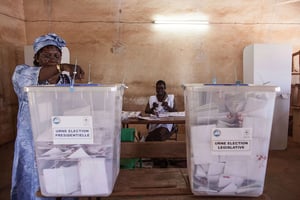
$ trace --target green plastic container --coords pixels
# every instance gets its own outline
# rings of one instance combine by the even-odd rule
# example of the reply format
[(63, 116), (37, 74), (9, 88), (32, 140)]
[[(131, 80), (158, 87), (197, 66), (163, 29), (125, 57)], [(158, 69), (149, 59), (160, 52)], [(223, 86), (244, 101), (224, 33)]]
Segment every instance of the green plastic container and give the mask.
[[(122, 128), (121, 131), (121, 142), (134, 142), (135, 136), (135, 128)], [(120, 161), (120, 168), (123, 169), (131, 169), (135, 168), (136, 164), (136, 162), (140, 159), (136, 158), (121, 158)]]
[(121, 131), (121, 142), (134, 142), (135, 134), (135, 128), (122, 128)]

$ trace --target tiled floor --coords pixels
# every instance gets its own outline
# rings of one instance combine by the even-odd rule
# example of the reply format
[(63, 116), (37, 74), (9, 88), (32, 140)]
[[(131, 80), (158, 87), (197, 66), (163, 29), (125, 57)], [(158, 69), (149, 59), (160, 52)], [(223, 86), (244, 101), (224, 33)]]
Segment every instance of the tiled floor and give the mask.
[[(263, 199), (282, 200), (300, 200), (300, 186), (299, 188), (300, 180), (300, 144), (293, 142), (292, 138), (289, 138), (289, 141), (287, 150), (278, 150), (270, 151), (267, 170), (267, 175), (265, 179), (265, 188), (264, 192)], [(13, 143), (8, 143), (8, 144), (0, 146), (0, 200), (10, 200), (9, 196), (11, 175), (11, 171), (13, 156)], [(175, 196), (167, 198), (168, 197), (156, 197), (142, 198), (145, 199), (170, 199), (177, 200), (184, 199)], [(195, 197), (191, 199), (210, 199), (212, 198)], [(137, 199), (141, 199), (140, 197), (138, 198), (129, 198), (130, 200)], [(102, 198), (105, 199), (119, 199), (117, 198)], [(247, 199), (254, 199), (252, 198), (244, 198)], [(81, 198), (82, 200), (87, 198)], [(221, 197), (216, 199), (222, 199)], [(228, 200), (232, 198), (227, 198), (226, 198)], [(233, 198), (235, 200), (238, 198)]]

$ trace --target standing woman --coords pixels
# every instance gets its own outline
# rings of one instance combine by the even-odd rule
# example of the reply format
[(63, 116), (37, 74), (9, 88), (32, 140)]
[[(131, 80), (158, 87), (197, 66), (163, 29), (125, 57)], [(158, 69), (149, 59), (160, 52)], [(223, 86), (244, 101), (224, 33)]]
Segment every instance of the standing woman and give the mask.
[[(53, 84), (67, 84), (71, 82), (74, 73), (76, 79), (83, 79), (84, 73), (80, 66), (76, 66), (76, 70), (75, 74), (74, 72), (75, 67), (73, 64), (61, 64), (62, 52), (62, 48), (66, 45), (64, 40), (54, 33), (50, 33), (36, 38), (33, 45), (34, 53), (34, 66), (29, 66), (24, 64), (16, 66), (12, 79), (15, 92), (18, 97), (19, 106), (17, 122), (17, 133), (14, 150), (14, 156), (12, 172), (12, 177), (11, 200), (19, 200), (56, 199), (54, 198), (45, 198), (37, 197), (36, 193), (39, 189), (39, 184), (38, 173), (35, 158), (34, 144), (31, 126), (31, 122), (27, 95), (24, 91), (24, 87), (29, 86)], [(71, 200), (75, 198), (67, 198)]]

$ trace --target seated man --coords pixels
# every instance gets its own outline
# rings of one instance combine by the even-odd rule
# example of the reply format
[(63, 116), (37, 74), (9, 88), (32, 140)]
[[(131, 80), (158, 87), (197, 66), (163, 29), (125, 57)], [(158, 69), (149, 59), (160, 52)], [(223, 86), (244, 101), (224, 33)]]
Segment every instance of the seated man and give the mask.
[[(167, 95), (166, 88), (166, 83), (162, 80), (160, 80), (156, 82), (156, 95), (150, 96), (149, 101), (146, 107), (145, 112), (146, 113), (155, 115), (159, 115), (160, 113), (171, 112), (175, 112), (177, 111), (175, 105), (174, 95), (172, 94)], [(174, 132), (177, 132), (177, 128), (175, 125), (171, 124), (149, 124), (148, 131), (148, 136), (146, 137), (146, 141), (162, 141), (166, 140), (170, 138)]]

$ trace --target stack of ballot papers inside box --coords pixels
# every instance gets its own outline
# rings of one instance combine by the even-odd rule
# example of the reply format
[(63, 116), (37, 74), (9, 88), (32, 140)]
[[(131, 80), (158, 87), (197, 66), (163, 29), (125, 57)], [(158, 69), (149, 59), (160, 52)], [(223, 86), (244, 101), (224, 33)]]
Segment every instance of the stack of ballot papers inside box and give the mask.
[(90, 85), (82, 84), (77, 84), (73, 87), (57, 86), (52, 85), (42, 86), (35, 86), (23, 88), (27, 93), (29, 104), (31, 119), (31, 124), (34, 142), (35, 156), (39, 178), (41, 192), (43, 196), (53, 197), (108, 196), (111, 194), (120, 169), (121, 116), (124, 88), (122, 84), (94, 84)]
[[(107, 196), (112, 192), (113, 186), (119, 171), (118, 157), (115, 155), (119, 155), (119, 148), (117, 136), (114, 133), (115, 124), (114, 115), (108, 112), (98, 110), (93, 112), (92, 118), (94, 122), (92, 143), (88, 144), (54, 144), (52, 129), (50, 126), (41, 133), (36, 140), (36, 156), (40, 180), (42, 194), (46, 196), (84, 196), (88, 195)], [(70, 116), (79, 111), (84, 114), (89, 114), (89, 108), (82, 107), (75, 110), (65, 110), (64, 115)]]
[(274, 105), (272, 101), (273, 95), (258, 93), (254, 93), (247, 94), (225, 95), (221, 98), (211, 98), (216, 100), (193, 109), (193, 113), (190, 113), (194, 120), (190, 128), (190, 177), (192, 190), (194, 194), (199, 195), (251, 196), (257, 196), (262, 195), (266, 170), (272, 121), (272, 116)]
[(44, 195), (48, 196), (63, 195), (72, 196), (95, 195), (109, 195), (112, 189), (111, 183), (112, 175), (112, 164), (113, 160), (111, 158), (112, 149), (110, 146), (88, 145), (55, 145), (59, 147), (51, 147), (53, 145), (39, 145), (39, 149), (45, 151), (47, 147), (52, 148), (39, 156), (38, 161), (40, 165), (45, 167), (41, 169), (40, 177), (42, 190)]

